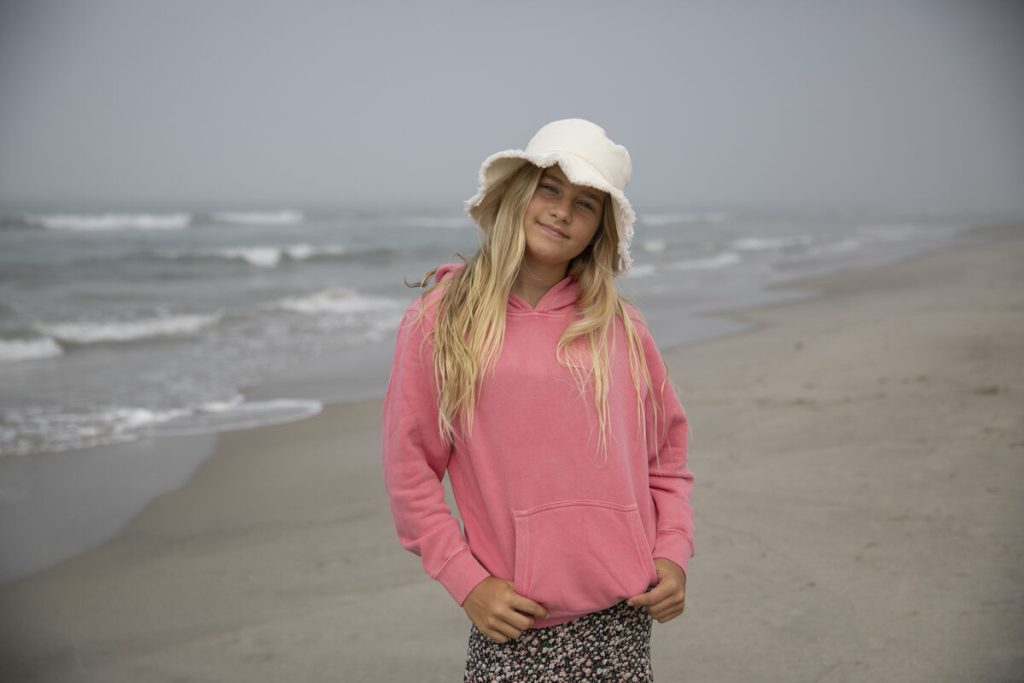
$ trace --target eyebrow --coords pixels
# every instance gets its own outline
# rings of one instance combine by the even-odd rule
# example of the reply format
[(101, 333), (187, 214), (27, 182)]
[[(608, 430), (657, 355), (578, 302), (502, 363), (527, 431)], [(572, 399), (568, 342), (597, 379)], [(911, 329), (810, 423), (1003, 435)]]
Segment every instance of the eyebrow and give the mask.
[[(603, 197), (594, 190), (583, 185), (582, 188), (581, 193), (586, 195), (598, 203), (603, 200)], [(545, 171), (542, 178), (553, 181), (561, 185), (565, 184), (562, 180), (548, 171)]]

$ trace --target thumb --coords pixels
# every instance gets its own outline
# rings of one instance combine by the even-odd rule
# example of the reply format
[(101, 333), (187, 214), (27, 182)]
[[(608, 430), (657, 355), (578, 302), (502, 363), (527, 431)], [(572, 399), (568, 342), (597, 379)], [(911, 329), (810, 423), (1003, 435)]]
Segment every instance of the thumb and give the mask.
[(649, 591), (632, 597), (627, 600), (627, 604), (630, 606), (645, 606), (651, 604), (652, 600), (651, 592)]

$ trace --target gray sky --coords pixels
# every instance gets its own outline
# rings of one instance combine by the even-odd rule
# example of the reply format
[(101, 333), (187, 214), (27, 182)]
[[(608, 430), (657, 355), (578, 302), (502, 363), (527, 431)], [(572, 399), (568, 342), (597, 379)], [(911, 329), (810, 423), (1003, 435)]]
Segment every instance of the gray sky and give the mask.
[(263, 207), (389, 202), (437, 204), (457, 210), (474, 191), (480, 161), (491, 152), (524, 144), (547, 121), (570, 116), (590, 117), (630, 149), (635, 167), (629, 195), (638, 206), (844, 208), (895, 211), (1024, 212), (1024, 15), (1016, 2), (819, 1), (597, 2), (547, 0), (406, 2), (150, 0), (0, 0), (0, 206), (34, 205), (71, 210), (188, 205)]

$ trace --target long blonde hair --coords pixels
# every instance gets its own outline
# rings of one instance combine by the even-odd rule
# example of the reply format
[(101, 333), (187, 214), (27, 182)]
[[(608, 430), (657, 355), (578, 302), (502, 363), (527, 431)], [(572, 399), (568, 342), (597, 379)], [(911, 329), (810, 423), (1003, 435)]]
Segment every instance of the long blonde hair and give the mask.
[[(439, 392), (438, 428), (444, 444), (454, 445), (456, 420), (461, 417), (464, 433), (470, 433), (480, 387), (488, 371), (494, 369), (503, 343), (508, 296), (523, 264), (525, 250), (524, 215), (544, 170), (528, 162), (495, 186), (471, 212), (484, 234), (482, 245), (459, 272), (421, 293), (423, 298), (437, 287), (443, 286), (432, 336), (433, 344), (434, 376)], [(638, 426), (646, 426), (641, 384), (645, 384), (655, 406), (659, 403), (652, 386), (641, 339), (625, 306), (630, 306), (642, 324), (647, 325), (635, 305), (615, 288), (613, 271), (618, 241), (612, 201), (607, 194), (603, 206), (601, 224), (590, 244), (569, 263), (567, 274), (574, 277), (578, 285), (578, 318), (567, 326), (556, 345), (556, 359), (573, 373), (583, 398), (588, 375), (591, 379), (600, 432), (600, 449), (607, 459), (608, 390), (610, 377), (608, 339), (616, 317), (622, 320), (627, 338), (631, 373), (637, 397)], [(418, 282), (409, 286), (425, 287), (438, 268), (433, 268)], [(585, 343), (591, 363), (584, 362), (580, 344)], [(658, 409), (654, 410), (654, 434), (658, 434)], [(421, 305), (418, 316), (421, 322), (427, 307)], [(656, 457), (662, 439), (654, 438)]]

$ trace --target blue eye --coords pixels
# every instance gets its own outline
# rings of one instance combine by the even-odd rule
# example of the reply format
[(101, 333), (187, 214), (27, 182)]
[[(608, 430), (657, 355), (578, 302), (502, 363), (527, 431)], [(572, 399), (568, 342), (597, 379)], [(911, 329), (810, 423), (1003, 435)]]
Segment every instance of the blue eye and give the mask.
[(589, 202), (584, 200), (580, 200), (579, 204), (588, 210), (593, 211), (594, 209), (593, 205)]
[(551, 193), (555, 193), (556, 192), (556, 188), (552, 185), (550, 184), (546, 184), (542, 183), (540, 187), (545, 190)]

